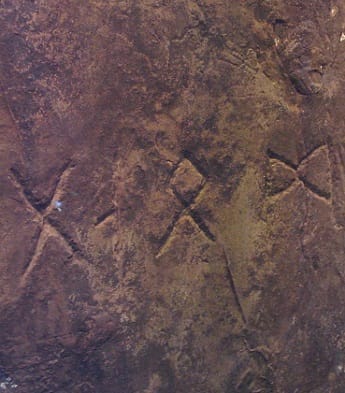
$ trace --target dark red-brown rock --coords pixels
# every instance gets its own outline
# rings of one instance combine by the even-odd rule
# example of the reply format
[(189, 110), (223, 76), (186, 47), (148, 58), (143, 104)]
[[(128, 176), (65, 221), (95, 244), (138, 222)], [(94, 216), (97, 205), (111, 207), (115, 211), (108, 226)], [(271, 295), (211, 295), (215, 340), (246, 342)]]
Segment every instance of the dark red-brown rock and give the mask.
[(0, 390), (24, 393), (231, 393), (344, 392), (345, 269), (344, 264), (345, 186), (344, 82), (345, 34), (343, 30), (345, 7), (341, 1), (251, 1), (181, 0), (175, 1), (5, 0), (0, 3), (0, 74), (1, 86), (0, 109)]

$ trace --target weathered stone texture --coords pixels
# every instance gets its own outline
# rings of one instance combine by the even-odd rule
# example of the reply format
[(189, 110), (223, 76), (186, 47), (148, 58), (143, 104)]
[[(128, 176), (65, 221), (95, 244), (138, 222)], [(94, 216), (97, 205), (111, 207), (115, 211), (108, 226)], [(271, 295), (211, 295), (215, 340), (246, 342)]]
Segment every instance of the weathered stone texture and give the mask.
[(22, 393), (252, 393), (343, 392), (345, 388), (345, 272), (344, 249), (345, 205), (345, 139), (344, 108), (345, 86), (345, 4), (339, 0), (175, 0), (4, 0), (0, 2), (0, 76), (1, 84), (0, 117), (0, 389)]

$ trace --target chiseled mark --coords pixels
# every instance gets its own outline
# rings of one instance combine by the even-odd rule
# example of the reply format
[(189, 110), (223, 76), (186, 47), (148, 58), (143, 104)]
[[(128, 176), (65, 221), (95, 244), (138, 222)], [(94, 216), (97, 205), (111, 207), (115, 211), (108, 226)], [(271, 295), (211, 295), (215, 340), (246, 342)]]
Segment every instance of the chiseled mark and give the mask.
[(345, 34), (343, 31), (340, 36), (340, 37), (339, 41), (342, 42), (345, 40)]
[(277, 153), (270, 149), (267, 149), (267, 154), (270, 159), (274, 159), (281, 162), (281, 163), (294, 170), (297, 170), (298, 166), (293, 163), (293, 162), (286, 158), (282, 155)]
[(193, 220), (199, 228), (204, 235), (210, 240), (214, 242), (216, 241), (216, 237), (215, 236), (208, 227), (202, 218), (197, 211), (193, 210), (194, 209), (189, 209), (189, 214)]
[(44, 226), (40, 233), (35, 247), (34, 252), (28, 263), (25, 266), (23, 275), (21, 276), (20, 283), (20, 287), (24, 287), (27, 282), (28, 278), (31, 274), (32, 272), (38, 264), (39, 261), (43, 251), (45, 245), (49, 235), (45, 229)]
[(23, 271), (26, 272), (29, 267), (32, 263), (32, 260), (35, 259), (35, 255), (37, 254), (37, 249), (40, 248), (41, 236), (42, 238), (43, 232), (43, 226), (41, 225), (40, 224), (36, 230), (36, 232), (33, 237), (33, 245), (32, 250), (29, 254), (27, 259), (23, 267)]
[(115, 207), (112, 207), (106, 211), (99, 216), (97, 218), (94, 225), (97, 226), (103, 223), (104, 222), (116, 212), (116, 211)]
[(163, 235), (160, 240), (160, 246), (159, 251), (156, 256), (156, 258), (159, 258), (163, 253), (166, 248), (167, 248), (176, 225), (179, 220), (184, 214), (186, 210), (185, 208), (184, 210), (183, 210), (177, 214), (175, 216)]
[[(10, 170), (13, 179), (16, 184), (20, 189), (22, 194), (31, 207), (35, 209), (39, 214), (43, 214), (48, 211), (54, 208), (61, 211), (62, 205), (61, 199), (62, 191), (66, 178), (68, 178), (71, 171), (74, 167), (71, 163), (71, 161), (69, 161), (61, 168), (61, 172), (56, 181), (52, 192), (47, 201), (40, 200), (33, 195), (32, 191), (28, 189), (27, 184), (27, 179), (24, 178), (16, 168), (12, 167)], [(55, 201), (52, 207), (53, 199)]]
[(316, 146), (308, 153), (303, 156), (300, 161), (299, 165), (304, 161), (311, 158), (312, 156), (317, 154), (320, 150), (325, 149), (329, 148), (328, 147), (326, 144), (322, 144), (322, 143)]
[(61, 212), (63, 204), (62, 199), (62, 193), (67, 179), (69, 178), (70, 174), (75, 167), (75, 163), (74, 165), (71, 160), (70, 160), (65, 163), (65, 164), (61, 169), (60, 175), (58, 177), (55, 183), (54, 188), (50, 197), (46, 211), (50, 210), (50, 205), (51, 207), (53, 200), (54, 202), (54, 206), (57, 210)]
[(25, 269), (20, 281), (20, 287), (24, 289), (33, 271), (39, 262), (45, 246), (49, 237), (53, 237), (59, 239), (65, 246), (69, 251), (73, 255), (81, 258), (86, 261), (87, 259), (85, 255), (79, 246), (72, 237), (61, 228), (49, 217), (44, 218), (42, 229), (34, 251), (29, 261), (26, 265)]
[(309, 191), (315, 196), (313, 197), (319, 198), (323, 200), (328, 202), (331, 197), (331, 194), (328, 192), (322, 190), (315, 185), (309, 182), (308, 181), (305, 177), (300, 176), (299, 179), (308, 190)]
[(292, 191), (297, 189), (301, 184), (301, 182), (297, 180), (294, 180), (288, 187), (275, 193), (271, 196), (272, 200), (277, 200), (283, 198), (292, 192)]
[(37, 200), (31, 191), (27, 187), (27, 181), (20, 173), (17, 169), (13, 167), (13, 168), (10, 169), (10, 176), (12, 180), (20, 191), (22, 197), (24, 201), (28, 204), (30, 208), (32, 208), (40, 214), (44, 211), (49, 203)]
[[(301, 165), (308, 159), (309, 159), (321, 149), (327, 148), (327, 145), (319, 145), (309, 153), (305, 156), (301, 160), (298, 165), (293, 164), (293, 163), (284, 157), (269, 149), (267, 150), (267, 154), (269, 158), (280, 162), (287, 167), (291, 169), (296, 173), (296, 177), (299, 181), (309, 192), (313, 194), (314, 197), (321, 199), (328, 204), (331, 197), (331, 193), (322, 190), (318, 187), (310, 182), (304, 177), (298, 174), (298, 171)], [(295, 180), (289, 184), (287, 188), (286, 188), (274, 195), (275, 196), (280, 195), (285, 192), (289, 190), (295, 184)]]
[(177, 214), (173, 219), (171, 223), (160, 240), (161, 245), (157, 254), (155, 258), (160, 258), (164, 252), (165, 249), (169, 246), (172, 234), (175, 228), (181, 217), (186, 215), (191, 218), (194, 223), (203, 235), (207, 238), (213, 242), (216, 242), (216, 237), (210, 230), (198, 213), (189, 207), (187, 207)]
[[(182, 156), (191, 163), (194, 167), (203, 177), (207, 179), (208, 178), (208, 174), (207, 172), (201, 163), (190, 150), (185, 149), (183, 150), (182, 151)], [(183, 160), (177, 165), (178, 168), (178, 166)]]
[(52, 234), (57, 237), (60, 237), (68, 247), (72, 253), (77, 253), (83, 257), (85, 258), (85, 256), (82, 252), (81, 249), (74, 239), (73, 239), (71, 235), (66, 232), (62, 227), (60, 227), (58, 222), (56, 221), (51, 217), (47, 217), (46, 222), (50, 229)]
[[(329, 201), (331, 197), (331, 193), (323, 190), (321, 189), (316, 185), (308, 181), (308, 179), (300, 175), (299, 174), (299, 179), (303, 184), (314, 196), (314, 197), (322, 199), (327, 202)], [(326, 150), (327, 159), (328, 161), (327, 146), (328, 145), (322, 144), (317, 146), (312, 150), (312, 151), (303, 157), (298, 167), (300, 167), (305, 161), (309, 160), (314, 156), (324, 149)]]
[(42, 202), (35, 200), (31, 191), (27, 189), (26, 179), (23, 178), (17, 169), (11, 167), (12, 178), (19, 189), (20, 189), (22, 196), (27, 203), (42, 216), (46, 214), (51, 208), (55, 208), (61, 212), (63, 203), (60, 197), (62, 193), (61, 189), (63, 185), (64, 180), (69, 174), (71, 170), (74, 166), (70, 166), (70, 162), (69, 162), (63, 166), (61, 174), (59, 175), (54, 187), (53, 193), (52, 194), (47, 202)]
[(13, 180), (19, 190), (24, 201), (30, 209), (34, 211), (40, 223), (40, 231), (37, 237), (36, 244), (33, 251), (24, 267), (24, 271), (20, 280), (20, 287), (25, 288), (31, 274), (39, 262), (43, 251), (47, 241), (50, 236), (60, 239), (71, 252), (73, 255), (78, 254), (84, 259), (86, 259), (79, 246), (71, 236), (63, 230), (53, 218), (49, 216), (49, 214), (53, 208), (61, 212), (62, 210), (63, 202), (61, 201), (62, 189), (66, 180), (74, 166), (72, 166), (69, 161), (63, 166), (62, 171), (55, 184), (54, 190), (47, 205), (43, 209), (37, 206), (30, 196), (33, 194), (30, 191), (26, 189), (25, 181), (16, 170), (11, 170)]
[[(187, 201), (172, 187), (173, 192), (175, 196), (179, 201), (183, 207), (181, 211), (176, 214), (173, 218), (171, 223), (166, 230), (160, 241), (161, 245), (157, 254), (155, 258), (159, 258), (169, 243), (170, 238), (174, 230), (176, 225), (180, 219), (184, 215), (188, 215), (194, 222), (200, 230), (205, 236), (205, 237), (214, 242), (216, 241), (216, 237), (210, 230), (205, 222), (197, 211), (192, 208), (192, 206), (198, 196), (205, 185), (205, 180), (195, 192), (195, 194), (191, 200)], [(199, 173), (205, 178), (207, 178), (207, 174), (195, 158), (192, 153), (184, 149), (182, 153), (184, 159), (188, 160)], [(175, 171), (178, 167), (179, 163), (175, 168)]]
[(247, 320), (243, 309), (241, 303), (240, 298), (237, 291), (233, 275), (232, 273), (230, 261), (224, 245), (222, 245), (223, 251), (225, 257), (226, 265), (225, 263), (227, 274), (228, 280), (235, 299), (235, 301), (244, 324), (247, 324)]

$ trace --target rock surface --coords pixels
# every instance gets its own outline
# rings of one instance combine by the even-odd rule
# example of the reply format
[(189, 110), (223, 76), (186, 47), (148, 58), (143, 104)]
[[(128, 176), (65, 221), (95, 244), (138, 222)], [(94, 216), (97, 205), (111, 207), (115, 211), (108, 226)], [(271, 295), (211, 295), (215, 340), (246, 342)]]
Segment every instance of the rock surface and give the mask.
[(345, 91), (345, 4), (339, 0), (245, 0), (241, 1), (197, 0), (50, 0), (2, 0), (0, 6), (0, 83), (0, 225), (0, 390), (22, 393), (250, 393), (345, 392), (345, 273), (344, 250), (345, 204), (345, 128), (343, 110)]

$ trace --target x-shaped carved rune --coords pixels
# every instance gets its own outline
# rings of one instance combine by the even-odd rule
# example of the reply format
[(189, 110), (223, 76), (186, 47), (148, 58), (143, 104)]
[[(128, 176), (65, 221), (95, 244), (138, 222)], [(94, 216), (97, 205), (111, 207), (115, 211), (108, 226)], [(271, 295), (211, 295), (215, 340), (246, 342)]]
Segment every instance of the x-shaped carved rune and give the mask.
[(236, 304), (244, 324), (246, 324), (246, 318), (241, 304), (240, 297), (237, 291), (234, 278), (231, 267), (230, 260), (227, 254), (226, 248), (224, 245), (210, 230), (197, 211), (194, 210), (193, 205), (206, 183), (206, 181), (204, 177), (192, 162), (188, 158), (184, 158), (178, 165), (172, 176), (170, 184), (175, 195), (183, 207), (173, 220), (162, 239), (162, 245), (158, 254), (157, 257), (161, 256), (162, 251), (167, 243), (176, 225), (182, 216), (189, 215), (207, 238), (221, 246), (223, 251), (225, 262), (227, 280), (228, 280), (235, 299)]
[(39, 230), (35, 245), (24, 267), (24, 271), (20, 280), (20, 288), (25, 288), (31, 274), (39, 262), (40, 257), (43, 251), (45, 245), (49, 237), (52, 236), (59, 238), (63, 241), (72, 254), (78, 253), (81, 256), (81, 250), (74, 240), (60, 228), (56, 225), (51, 217), (51, 213), (54, 208), (60, 204), (54, 204), (59, 201), (59, 197), (61, 193), (61, 188), (74, 166), (67, 164), (62, 169), (61, 175), (58, 178), (52, 195), (46, 204), (38, 204), (33, 197), (29, 190), (27, 190), (25, 182), (17, 170), (11, 168), (12, 179), (16, 185), (21, 195), (22, 199), (26, 204), (35, 214), (40, 223)]
[(174, 194), (182, 205), (182, 209), (177, 213), (161, 240), (162, 245), (160, 249), (159, 255), (170, 237), (176, 225), (182, 216), (189, 215), (205, 236), (212, 241), (216, 240), (215, 235), (210, 230), (198, 212), (193, 207), (193, 205), (201, 191), (204, 187), (206, 183), (204, 177), (191, 161), (185, 158), (178, 165), (172, 176), (171, 185)]
[[(300, 181), (314, 196), (324, 199), (329, 200), (331, 196), (330, 190), (330, 186), (321, 182), (328, 180), (322, 177), (327, 176), (329, 169), (327, 166), (327, 149), (325, 144), (316, 148), (301, 160), (297, 165), (280, 155), (271, 150), (267, 150), (268, 157), (273, 160), (274, 160), (287, 169), (290, 173), (290, 181), (276, 193), (279, 193), (288, 190), (296, 181)], [(316, 171), (320, 171), (323, 173), (314, 173)], [(314, 175), (314, 179), (311, 178), (312, 173)]]

